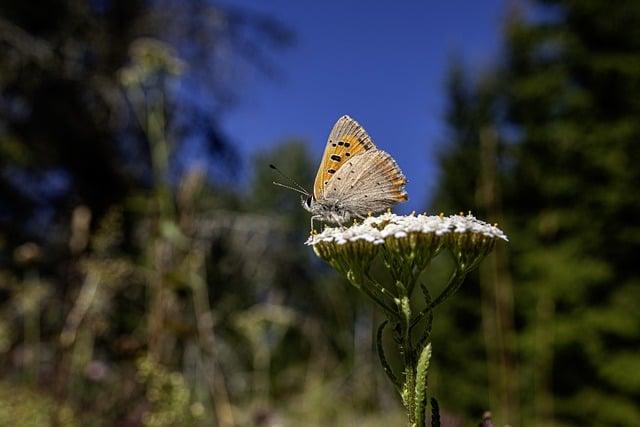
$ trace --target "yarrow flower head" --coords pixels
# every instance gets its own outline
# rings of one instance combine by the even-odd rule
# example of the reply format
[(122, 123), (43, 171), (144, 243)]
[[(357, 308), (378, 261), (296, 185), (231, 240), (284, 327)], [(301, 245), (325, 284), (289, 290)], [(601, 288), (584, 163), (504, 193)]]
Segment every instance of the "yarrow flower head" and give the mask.
[[(477, 219), (472, 215), (432, 216), (423, 214), (402, 216), (388, 213), (375, 217), (369, 217), (362, 223), (347, 228), (327, 227), (320, 233), (311, 235), (305, 244), (313, 247), (315, 253), (343, 273), (350, 270), (349, 266), (356, 264), (370, 263), (380, 249), (384, 253), (385, 261), (393, 272), (399, 272), (401, 264), (405, 270), (409, 268), (414, 275), (420, 273), (428, 265), (429, 261), (445, 247), (451, 251), (461, 268), (468, 270), (475, 268), (481, 259), (493, 249), (496, 240), (508, 240), (502, 230)], [(398, 278), (407, 274), (393, 275)]]
[[(408, 414), (410, 425), (424, 425), (424, 415), (427, 402), (426, 385), (431, 349), (430, 337), (434, 309), (455, 293), (462, 284), (467, 273), (477, 267), (480, 262), (493, 248), (497, 240), (509, 241), (502, 230), (477, 219), (472, 214), (445, 216), (416, 215), (400, 216), (388, 212), (347, 228), (327, 227), (320, 233), (312, 234), (306, 242), (318, 256), (347, 277), (349, 281), (383, 310), (387, 318), (379, 327), (376, 337), (378, 355), (385, 372), (399, 392)], [(449, 250), (457, 264), (447, 284), (437, 297), (432, 298), (426, 285), (420, 284), (424, 299), (424, 307), (420, 310), (411, 296), (421, 274), (428, 266), (431, 260), (443, 250)], [(402, 366), (399, 374), (394, 373), (386, 358), (382, 343), (384, 330), (389, 325), (398, 347), (397, 351), (402, 357)], [(370, 267), (379, 252), (393, 280), (391, 286), (384, 286), (369, 274)]]
[(457, 262), (460, 268), (468, 272), (476, 268), (481, 260), (492, 250), (497, 240), (509, 241), (504, 232), (495, 225), (491, 225), (477, 219), (469, 213), (467, 216), (457, 215), (449, 217), (452, 232), (448, 236), (449, 242), (448, 246)]
[(385, 242), (380, 231), (368, 224), (356, 224), (346, 229), (328, 227), (321, 233), (311, 235), (305, 244), (312, 246), (316, 255), (327, 262), (338, 271), (346, 275), (352, 283), (367, 273), (370, 265), (377, 254), (379, 246)]

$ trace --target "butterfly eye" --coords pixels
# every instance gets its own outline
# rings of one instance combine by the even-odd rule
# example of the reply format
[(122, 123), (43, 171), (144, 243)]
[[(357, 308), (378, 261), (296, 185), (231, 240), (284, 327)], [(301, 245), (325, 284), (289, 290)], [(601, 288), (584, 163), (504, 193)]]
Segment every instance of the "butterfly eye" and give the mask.
[(305, 202), (306, 206), (310, 208), (311, 206), (312, 197), (310, 196), (306, 198)]

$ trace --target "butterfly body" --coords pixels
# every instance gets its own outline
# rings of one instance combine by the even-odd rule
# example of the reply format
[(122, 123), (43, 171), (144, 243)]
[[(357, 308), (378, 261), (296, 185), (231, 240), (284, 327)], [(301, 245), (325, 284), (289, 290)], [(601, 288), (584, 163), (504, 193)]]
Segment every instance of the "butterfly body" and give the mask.
[(313, 194), (303, 200), (303, 207), (312, 213), (312, 229), (314, 219), (342, 225), (353, 219), (364, 218), (369, 214), (381, 212), (400, 202), (408, 200), (405, 189), (406, 179), (394, 159), (387, 153), (378, 149), (364, 129), (354, 120), (348, 116), (343, 116), (335, 124), (328, 139), (324, 154), (315, 180)]
[(354, 218), (359, 217), (355, 212), (342, 205), (338, 199), (333, 200), (325, 199), (317, 202), (311, 195), (302, 199), (302, 206), (311, 213), (313, 219), (318, 219), (326, 222), (342, 224), (346, 223)]

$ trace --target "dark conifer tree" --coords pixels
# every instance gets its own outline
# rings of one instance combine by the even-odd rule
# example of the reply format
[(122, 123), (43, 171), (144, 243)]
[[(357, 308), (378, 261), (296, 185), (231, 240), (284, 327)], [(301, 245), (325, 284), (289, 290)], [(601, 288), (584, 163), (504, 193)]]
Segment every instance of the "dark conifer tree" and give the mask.
[[(498, 133), (497, 170), (505, 219), (504, 227), (511, 237), (509, 270), (514, 282), (523, 419), (508, 422), (540, 425), (554, 421), (574, 425), (640, 425), (640, 360), (637, 356), (640, 316), (633, 306), (639, 295), (640, 274), (635, 264), (640, 248), (640, 199), (637, 188), (640, 181), (640, 170), (635, 164), (640, 156), (640, 3), (634, 1), (612, 2), (591, 0), (535, 2), (532, 9), (507, 25), (505, 59), (497, 68), (496, 105), (490, 117)], [(472, 195), (480, 186), (481, 142), (482, 125), (467, 111), (477, 111), (483, 95), (480, 82), (461, 103), (458, 92), (452, 91), (451, 103), (457, 113), (450, 122), (453, 138), (442, 160), (443, 184), (434, 205), (441, 209), (464, 209), (477, 206)], [(475, 303), (468, 285), (457, 304), (462, 306)], [(469, 354), (451, 355), (459, 366), (467, 366)], [(467, 338), (475, 329), (451, 329)], [(451, 371), (452, 383), (458, 383), (462, 374)], [(470, 398), (467, 411), (477, 411)]]

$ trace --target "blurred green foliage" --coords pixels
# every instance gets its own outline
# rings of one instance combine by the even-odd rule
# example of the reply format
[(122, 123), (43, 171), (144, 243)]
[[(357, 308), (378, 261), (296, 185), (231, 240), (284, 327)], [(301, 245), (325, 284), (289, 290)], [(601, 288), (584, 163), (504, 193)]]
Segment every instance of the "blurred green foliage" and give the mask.
[(72, 409), (67, 405), (62, 405), (54, 398), (45, 394), (39, 393), (26, 387), (13, 385), (2, 384), (0, 387), (0, 425), (7, 426), (39, 427), (56, 425), (74, 427), (80, 425), (75, 418)]
[[(374, 369), (369, 337), (375, 315), (344, 290), (341, 282), (300, 247), (309, 229), (297, 196), (274, 190), (269, 162), (276, 163), (298, 180), (309, 183), (312, 167), (303, 141), (285, 143), (272, 151), (256, 155), (252, 179), (244, 192), (229, 187), (238, 166), (233, 150), (218, 126), (221, 113), (233, 99), (233, 82), (219, 77), (217, 70), (232, 58), (261, 69), (267, 65), (262, 45), (281, 46), (288, 44), (290, 33), (270, 18), (197, 0), (189, 2), (55, 2), (44, 9), (25, 7), (17, 1), (0, 5), (1, 80), (0, 173), (0, 258), (0, 361), (1, 425), (112, 425), (183, 426), (396, 424), (398, 405)], [(184, 140), (203, 141), (211, 168), (178, 170)], [(181, 96), (176, 89), (178, 80), (208, 100)], [(50, 9), (56, 15), (47, 18), (40, 12)]]
[[(25, 2), (3, 2), (0, 8), (0, 194), (0, 425), (220, 425), (400, 426), (404, 417), (391, 386), (378, 367), (372, 347), (372, 333), (381, 316), (302, 246), (310, 224), (297, 195), (273, 187), (272, 162), (303, 184), (311, 182), (314, 168), (304, 141), (287, 141), (254, 157), (248, 184), (230, 188), (236, 163), (233, 150), (217, 124), (233, 97), (233, 82), (216, 80), (220, 47), (248, 46), (242, 28), (259, 28), (264, 38), (285, 46), (291, 35), (268, 19), (197, 2), (109, 2), (52, 2), (49, 8), (27, 7)], [(497, 221), (510, 237), (509, 252), (500, 249), (435, 315), (432, 386), (449, 426), (475, 422), (490, 408), (498, 425), (640, 425), (640, 319), (634, 304), (640, 299), (637, 255), (640, 251), (639, 145), (640, 135), (640, 5), (633, 1), (541, 1), (533, 6), (544, 18), (530, 19), (515, 12), (507, 19), (505, 56), (490, 75), (472, 80), (463, 66), (453, 66), (448, 86), (450, 141), (441, 148), (442, 177), (432, 209), (449, 213), (472, 209), (479, 217)], [(181, 142), (195, 135), (207, 142), (213, 170), (178, 170)], [(205, 88), (210, 105), (181, 105), (174, 82), (187, 76)], [(436, 289), (449, 266), (446, 259), (436, 259), (435, 266)], [(207, 27), (197, 17), (215, 16), (228, 25)], [(189, 56), (177, 47), (184, 36), (190, 44)], [(201, 79), (188, 72), (200, 60)]]
[[(516, 10), (507, 22), (505, 57), (494, 73), (472, 80), (461, 66), (453, 67), (449, 86), (450, 102), (448, 119), (452, 138), (442, 151), (443, 180), (434, 206), (443, 210), (475, 208), (483, 216), (499, 222), (511, 237), (510, 253), (494, 255), (495, 288), (487, 280), (493, 273), (480, 271), (476, 286), (467, 286), (441, 317), (440, 339), (453, 342), (450, 352), (433, 352), (447, 368), (440, 390), (444, 407), (472, 408), (493, 407), (499, 421), (527, 425), (640, 425), (639, 348), (640, 317), (632, 305), (637, 299), (640, 280), (636, 263), (640, 247), (640, 170), (635, 164), (640, 157), (640, 102), (640, 4), (634, 1), (612, 2), (588, 0), (536, 2), (537, 21)], [(487, 308), (479, 318), (478, 301)], [(472, 392), (460, 395), (464, 383)], [(476, 351), (484, 340), (485, 354)]]

